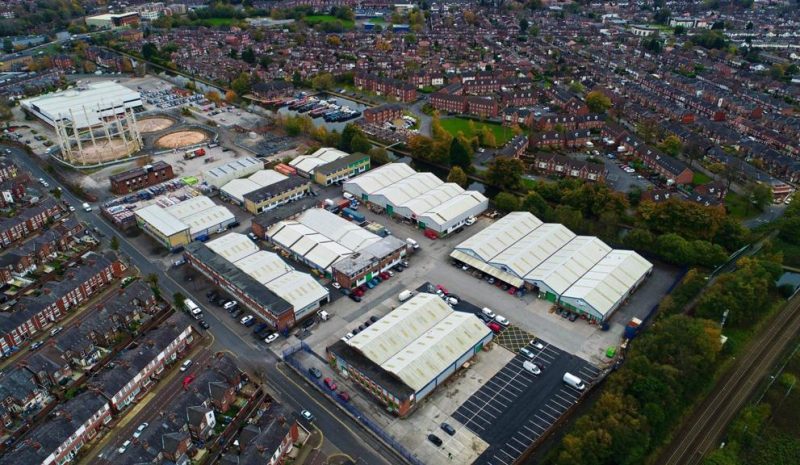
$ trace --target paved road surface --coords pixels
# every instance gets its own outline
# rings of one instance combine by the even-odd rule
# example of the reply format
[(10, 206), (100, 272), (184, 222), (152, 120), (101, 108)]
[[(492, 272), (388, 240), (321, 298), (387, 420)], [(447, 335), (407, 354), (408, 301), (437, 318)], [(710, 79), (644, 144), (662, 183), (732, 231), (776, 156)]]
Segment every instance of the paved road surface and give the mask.
[[(278, 358), (268, 350), (262, 350), (250, 341), (243, 340), (218, 319), (214, 312), (206, 312), (205, 318), (211, 326), (211, 331), (215, 339), (215, 347), (224, 348), (236, 356), (241, 366), (249, 371), (263, 373), (267, 384), (276, 398), (296, 409), (306, 408), (312, 411), (316, 417), (316, 423), (335, 446), (358, 460), (358, 464), (379, 465), (400, 463), (393, 450), (384, 446), (331, 403), (312, 391), (306, 391), (304, 382), (292, 374), (278, 368)], [(86, 212), (79, 208), (83, 201), (74, 196), (67, 188), (47, 173), (23, 151), (10, 146), (12, 159), (21, 167), (29, 171), (33, 178), (43, 177), (54, 188), (58, 186), (62, 187), (62, 197), (76, 207), (76, 215), (79, 220), (99, 229), (105, 237), (101, 241), (117, 235), (120, 244), (119, 252), (144, 275), (155, 274), (159, 280), (159, 285), (168, 300), (174, 293), (180, 292), (187, 296), (192, 294), (182, 284), (175, 281), (158, 266), (159, 261), (152, 261), (141, 253), (121, 234), (110, 225), (100, 214), (96, 204), (92, 212)]]

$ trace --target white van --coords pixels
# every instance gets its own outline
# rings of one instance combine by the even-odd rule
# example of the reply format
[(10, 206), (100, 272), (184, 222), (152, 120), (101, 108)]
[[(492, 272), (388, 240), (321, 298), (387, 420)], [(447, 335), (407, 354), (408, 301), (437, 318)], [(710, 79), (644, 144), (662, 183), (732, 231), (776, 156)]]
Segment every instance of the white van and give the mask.
[(532, 374), (537, 375), (541, 374), (541, 370), (537, 364), (531, 361), (527, 360), (523, 362), (523, 369), (524, 369)]
[(82, 205), (83, 210), (88, 211), (86, 212), (91, 212), (92, 210), (92, 208), (90, 204), (85, 202)]
[(326, 321), (330, 318), (330, 314), (327, 312), (323, 310), (317, 313), (322, 321)]
[(491, 319), (494, 319), (496, 315), (491, 309), (487, 307), (483, 307), (482, 310), (482, 314), (486, 316)]
[(348, 200), (353, 200), (354, 198), (355, 197), (351, 194), (347, 192), (343, 192), (342, 197)]
[(411, 298), (413, 296), (413, 292), (409, 290), (405, 290), (400, 293), (398, 297), (400, 302), (404, 302)]
[(184, 299), (184, 305), (189, 314), (196, 319), (200, 319), (202, 315), (202, 311), (199, 306), (190, 299)]
[(566, 372), (563, 377), (563, 382), (572, 387), (582, 392), (585, 388), (585, 383), (578, 377), (568, 372)]
[(418, 249), (419, 247), (419, 245), (417, 241), (411, 238), (407, 238), (406, 240), (406, 244), (414, 249)]

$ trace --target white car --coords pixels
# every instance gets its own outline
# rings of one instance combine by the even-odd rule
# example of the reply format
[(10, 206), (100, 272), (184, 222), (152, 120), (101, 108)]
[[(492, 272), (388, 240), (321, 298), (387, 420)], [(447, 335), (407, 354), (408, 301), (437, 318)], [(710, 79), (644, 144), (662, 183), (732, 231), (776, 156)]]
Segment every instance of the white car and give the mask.
[(140, 424), (136, 431), (134, 432), (133, 437), (135, 438), (139, 438), (142, 434), (145, 429), (149, 426), (149, 423), (145, 422), (141, 424)]
[(245, 325), (250, 322), (253, 318), (253, 316), (251, 315), (246, 315), (245, 317), (241, 318), (240, 323), (244, 325)]
[(118, 449), (118, 453), (122, 454), (126, 452), (127, 448), (130, 446), (131, 442), (130, 440), (126, 440)]
[(341, 286), (337, 281), (336, 283), (335, 281), (331, 283), (331, 286), (336, 289), (340, 289), (341, 287)]
[(476, 221), (476, 218), (473, 216), (469, 216), (465, 221), (465, 225), (469, 226), (473, 225)]
[(503, 326), (509, 326), (510, 323), (508, 319), (500, 315), (496, 315), (494, 318), (494, 321)]
[(303, 409), (300, 413), (303, 418), (310, 422), (314, 420), (314, 416), (313, 415), (310, 411)]
[(70, 205), (69, 206), (68, 208), (70, 212), (75, 212), (76, 210), (74, 206)]
[(278, 339), (278, 333), (270, 333), (264, 340), (264, 342), (268, 344)]
[(183, 362), (180, 368), (180, 371), (184, 372), (185, 371), (189, 369), (189, 368), (192, 364), (193, 363), (191, 359), (187, 359), (187, 360)]
[(535, 339), (530, 341), (530, 343), (535, 349), (542, 350), (544, 349), (544, 346), (542, 342)]

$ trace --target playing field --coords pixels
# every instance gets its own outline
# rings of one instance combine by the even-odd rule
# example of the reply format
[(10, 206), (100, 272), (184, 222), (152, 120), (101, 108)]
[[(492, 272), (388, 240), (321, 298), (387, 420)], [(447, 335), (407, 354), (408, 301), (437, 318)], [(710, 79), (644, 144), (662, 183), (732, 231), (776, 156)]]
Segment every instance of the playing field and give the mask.
[(513, 131), (509, 128), (496, 123), (481, 122), (462, 118), (448, 118), (440, 120), (442, 127), (451, 135), (456, 136), (459, 132), (463, 133), (466, 137), (470, 138), (476, 136), (476, 131), (483, 127), (488, 127), (494, 134), (498, 146), (503, 146), (514, 137)]
[(354, 21), (350, 20), (342, 20), (331, 15), (311, 15), (303, 18), (303, 21), (312, 26), (317, 24), (324, 23), (328, 23), (336, 21), (340, 21), (345, 29), (352, 29), (354, 26)]

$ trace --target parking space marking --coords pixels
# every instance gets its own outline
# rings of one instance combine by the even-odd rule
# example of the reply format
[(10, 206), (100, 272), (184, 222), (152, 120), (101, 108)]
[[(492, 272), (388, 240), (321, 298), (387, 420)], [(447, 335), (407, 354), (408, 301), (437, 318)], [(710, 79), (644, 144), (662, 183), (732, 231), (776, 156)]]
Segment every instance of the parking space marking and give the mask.
[(552, 399), (553, 402), (561, 407), (565, 410), (569, 408), (569, 404), (566, 406), (563, 404), (554, 399)]
[(575, 400), (575, 398), (566, 399), (559, 394), (558, 393), (554, 395), (563, 401), (566, 402), (571, 405), (572, 404), (574, 404)]

